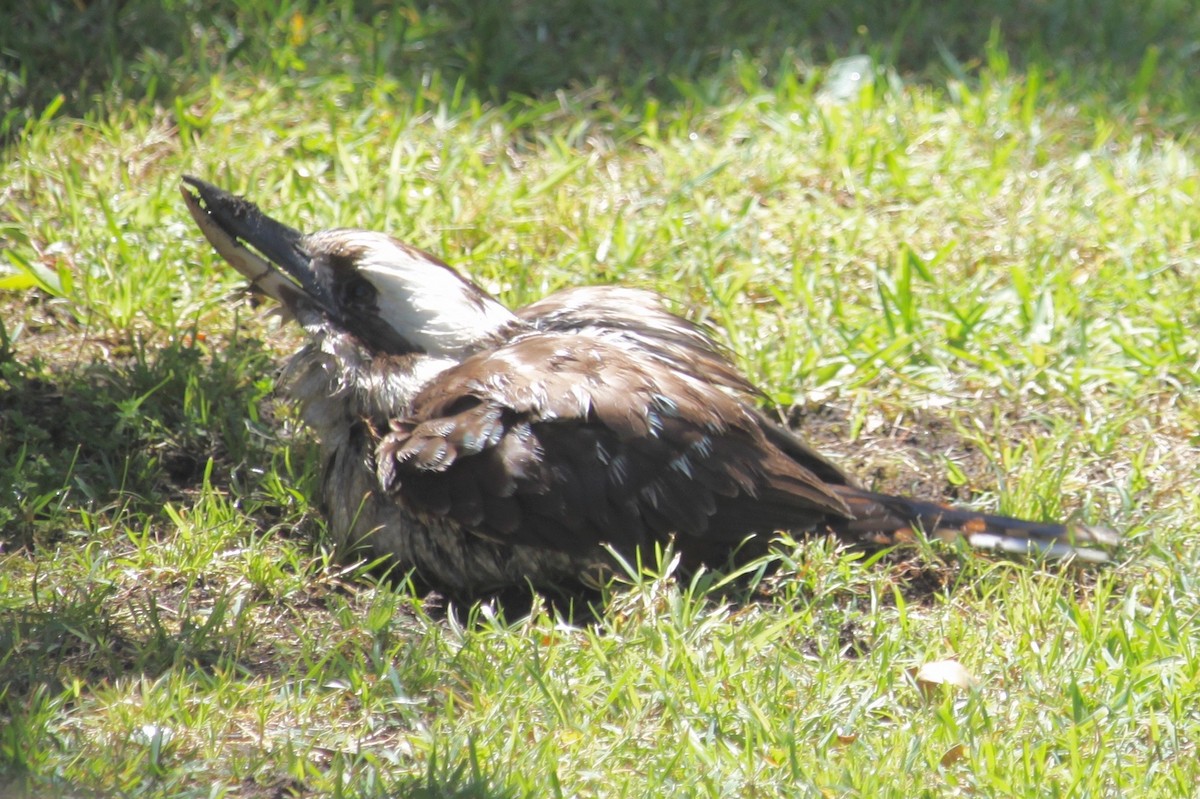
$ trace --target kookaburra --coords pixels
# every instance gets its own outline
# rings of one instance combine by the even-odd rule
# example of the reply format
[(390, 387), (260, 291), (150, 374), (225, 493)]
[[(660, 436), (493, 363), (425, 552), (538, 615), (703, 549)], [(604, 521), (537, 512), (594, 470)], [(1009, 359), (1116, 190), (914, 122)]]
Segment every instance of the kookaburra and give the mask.
[(351, 229), (303, 233), (265, 215), (256, 205), (196, 178), (184, 177), (183, 196), (194, 219), (216, 251), (305, 330), (309, 339), (284, 370), (284, 385), (321, 443), (320, 502), (336, 544), (388, 558), (428, 587), (463, 601), (515, 588), (564, 589), (586, 583), (610, 570), (614, 553), (634, 561), (637, 551), (670, 541), (688, 563), (722, 564), (731, 554), (760, 555), (777, 532), (835, 534), (856, 543), (889, 544), (917, 530), (942, 538), (961, 537), (976, 547), (1100, 560), (1117, 537), (1102, 527), (1024, 521), (867, 491), (787, 429), (758, 410), (761, 396), (702, 328), (668, 312), (654, 293), (615, 287), (570, 288), (513, 312), (438, 259), (382, 233)]

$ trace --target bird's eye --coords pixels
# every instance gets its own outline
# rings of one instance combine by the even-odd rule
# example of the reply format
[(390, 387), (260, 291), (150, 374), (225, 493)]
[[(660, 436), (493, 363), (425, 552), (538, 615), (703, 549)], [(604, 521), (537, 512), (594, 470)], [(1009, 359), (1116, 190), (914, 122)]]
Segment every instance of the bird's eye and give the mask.
[(364, 278), (356, 276), (348, 280), (343, 284), (341, 292), (343, 302), (356, 305), (365, 305), (373, 299), (376, 293), (374, 286)]

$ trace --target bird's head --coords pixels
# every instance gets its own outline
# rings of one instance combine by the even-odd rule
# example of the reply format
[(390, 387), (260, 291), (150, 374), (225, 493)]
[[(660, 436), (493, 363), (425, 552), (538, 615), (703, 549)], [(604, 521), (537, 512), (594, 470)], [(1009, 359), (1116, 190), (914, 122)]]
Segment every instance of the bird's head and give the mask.
[(334, 229), (305, 234), (266, 215), (253, 203), (193, 177), (183, 177), (182, 192), (189, 211), (215, 250), (261, 291), (273, 298), (311, 333), (348, 335), (374, 355), (401, 355), (417, 353), (458, 360), (519, 323), (509, 310), (440, 260), (382, 233), (350, 229)]

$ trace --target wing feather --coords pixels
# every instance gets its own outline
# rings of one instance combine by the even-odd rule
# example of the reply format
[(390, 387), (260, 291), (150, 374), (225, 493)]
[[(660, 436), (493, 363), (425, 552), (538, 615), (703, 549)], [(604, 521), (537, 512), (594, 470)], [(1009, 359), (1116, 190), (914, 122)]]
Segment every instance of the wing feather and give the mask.
[(392, 421), (377, 445), (377, 475), (382, 487), (420, 514), (448, 518), (488, 539), (585, 552), (604, 542), (623, 549), (678, 534), (719, 542), (737, 542), (750, 533), (809, 527), (830, 516), (846, 517), (846, 505), (814, 474), (825, 462), (803, 463), (773, 444), (760, 415), (727, 381), (708, 382), (685, 370), (667, 368), (646, 341), (617, 341), (587, 331), (531, 333), (501, 347), (471, 357), (440, 374), (417, 395), (407, 416)]

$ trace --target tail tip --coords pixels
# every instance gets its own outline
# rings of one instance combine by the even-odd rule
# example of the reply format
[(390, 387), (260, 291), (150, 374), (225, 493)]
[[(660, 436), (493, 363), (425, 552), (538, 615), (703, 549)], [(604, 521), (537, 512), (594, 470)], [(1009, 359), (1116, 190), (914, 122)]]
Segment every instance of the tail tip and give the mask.
[[(1009, 536), (988, 532), (968, 534), (967, 541), (972, 547), (982, 550), (996, 551), (1016, 555), (1042, 557), (1053, 559), (1073, 559), (1090, 563), (1106, 563), (1111, 561), (1111, 556), (1104, 550), (1062, 541), (1051, 541)], [(1107, 546), (1114, 546), (1119, 542), (1119, 538), (1113, 531), (1106, 528), (1087, 527), (1078, 530), (1075, 539)]]

